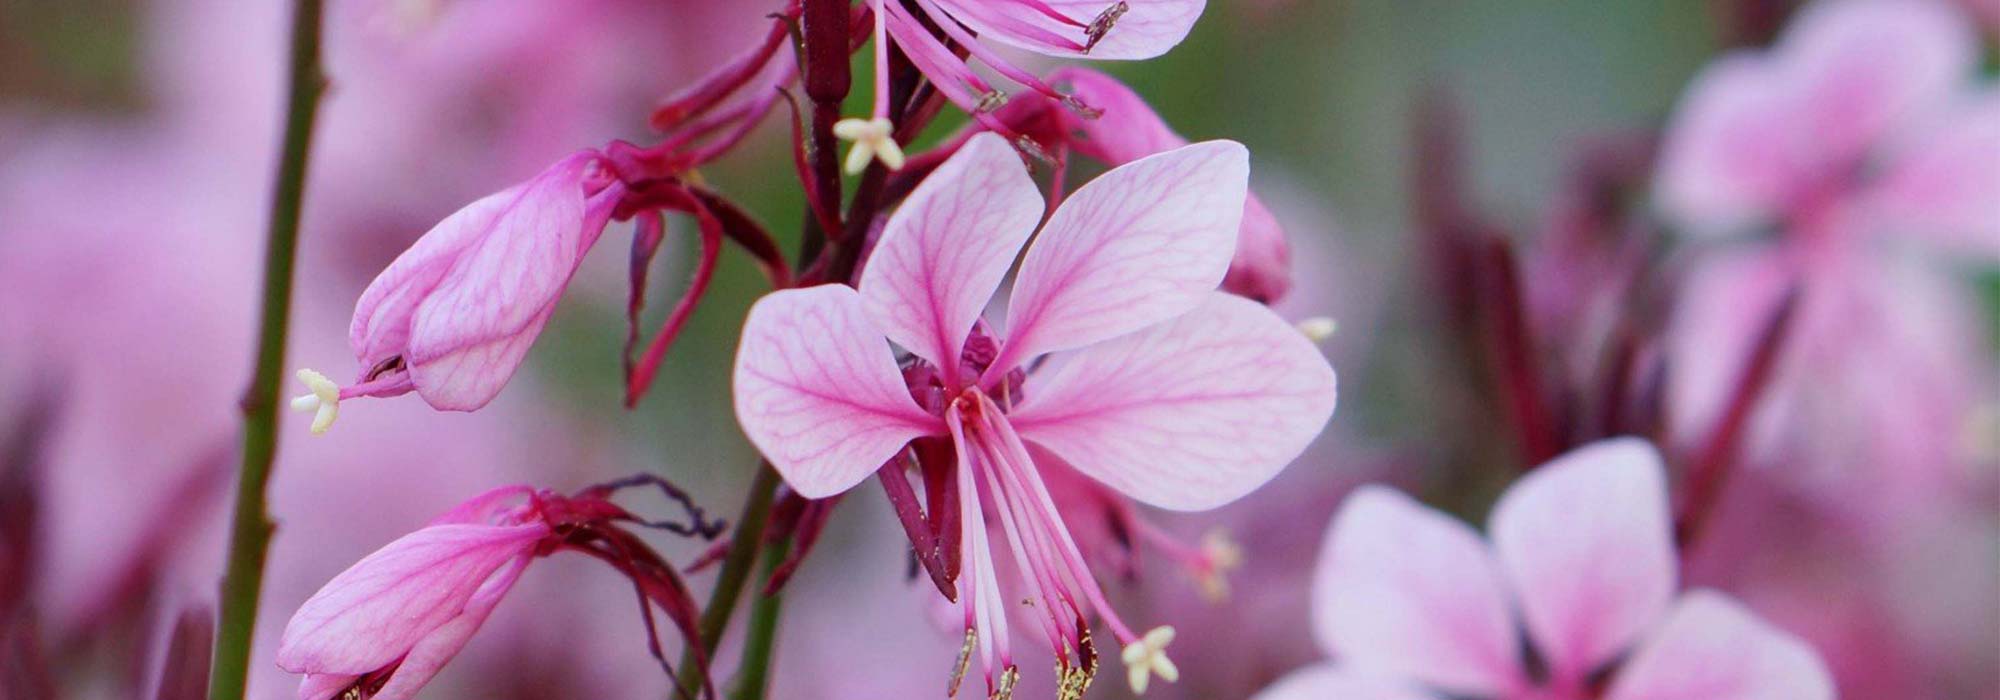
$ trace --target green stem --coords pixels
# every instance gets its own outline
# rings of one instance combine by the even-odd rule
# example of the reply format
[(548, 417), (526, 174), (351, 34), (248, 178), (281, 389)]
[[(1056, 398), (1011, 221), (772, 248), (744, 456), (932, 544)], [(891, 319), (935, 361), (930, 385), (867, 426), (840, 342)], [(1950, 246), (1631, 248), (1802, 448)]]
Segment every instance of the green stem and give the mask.
[[(767, 596), (759, 596), (752, 604), (742, 659), (733, 687), (730, 692), (730, 700), (762, 700), (766, 694), (783, 594), (775, 592)], [(789, 551), (790, 541), (773, 544), (765, 550), (761, 569), (768, 575), (784, 562)]]
[[(727, 628), (743, 589), (755, 567), (756, 556), (764, 537), (779, 480), (778, 475), (767, 461), (758, 467), (736, 526), (709, 601), (698, 622), (699, 643), (708, 656), (713, 657)], [(699, 693), (705, 679), (702, 671), (695, 667), (692, 648), (684, 653), (680, 664), (682, 685), (685, 695), (692, 697)]]
[(287, 339), (297, 238), (311, 136), (325, 82), (320, 63), (322, 0), (295, 0), (292, 28), (286, 128), (270, 211), (260, 328), (254, 373), (240, 405), (244, 421), (240, 468), (227, 569), (221, 583), (219, 619), (209, 685), (209, 700), (242, 700), (246, 689), (248, 664), (269, 540), (273, 527), (266, 513), (266, 489), (277, 444), (277, 414)]

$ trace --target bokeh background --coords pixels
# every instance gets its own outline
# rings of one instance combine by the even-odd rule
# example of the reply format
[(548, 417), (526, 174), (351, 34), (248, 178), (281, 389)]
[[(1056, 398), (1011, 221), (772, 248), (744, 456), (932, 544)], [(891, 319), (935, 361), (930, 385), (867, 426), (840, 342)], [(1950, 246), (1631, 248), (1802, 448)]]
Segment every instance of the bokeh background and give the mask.
[[(1287, 317), (1333, 316), (1340, 329), (1325, 345), (1342, 377), (1342, 404), (1325, 436), (1269, 489), (1216, 513), (1150, 516), (1186, 537), (1226, 529), (1248, 554), (1227, 602), (1210, 604), (1168, 563), (1143, 558), (1138, 578), (1111, 583), (1127, 619), (1179, 626), (1183, 680), (1148, 697), (1237, 698), (1320, 656), (1305, 622), (1312, 561), (1332, 510), (1356, 483), (1391, 482), (1475, 521), (1522, 465), (1430, 274), (1415, 191), (1424, 174), (1418, 134), (1455, 123), (1464, 203), (1532, 256), (1554, 227), (1592, 152), (1652, 139), (1698, 70), (1723, 49), (1766, 42), (1791, 7), (1785, 0), (1469, 2), (1454, 0), (1215, 0), (1187, 42), (1157, 61), (1096, 66), (1125, 79), (1189, 138), (1236, 138), (1252, 149), (1254, 183), (1291, 235), (1296, 291), (1278, 307)], [(248, 375), (266, 201), (276, 151), (285, 3), (230, 0), (0, 0), (0, 437), (0, 698), (142, 696), (153, 681), (162, 642), (175, 619), (213, 604), (237, 429), (233, 403)], [(346, 318), (362, 286), (409, 242), (463, 203), (527, 177), (565, 153), (620, 137), (644, 143), (649, 105), (758, 38), (771, 2), (664, 0), (329, 0), (327, 47), (331, 83), (311, 161), (290, 365), (347, 371)], [(435, 413), (413, 398), (352, 402), (329, 436), (308, 437), (303, 416), (287, 422), (273, 488), (277, 531), (253, 670), (254, 697), (289, 697), (294, 680), (271, 666), (277, 633), (297, 604), (348, 564), (467, 496), (512, 480), (566, 489), (644, 469), (673, 478), (713, 510), (733, 515), (756, 456), (733, 424), (726, 378), (742, 317), (764, 282), (742, 255), (727, 252), (715, 286), (638, 411), (620, 408), (626, 228), (616, 224), (592, 255), (523, 372), (490, 408), (474, 414)], [(1816, 643), (1851, 698), (2000, 698), (2000, 496), (1996, 496), (1996, 332), (2000, 277), (1989, 260), (1943, 265), (1923, 277), (1971, 312), (1938, 320), (1971, 342), (1949, 350), (1976, 406), (1916, 438), (1958, 444), (1949, 478), (1887, 521), (1854, 519), (1766, 476), (1797, 464), (1753, 464), (1733, 507), (1749, 516), (1690, 577), (1739, 595), (1761, 614)], [(958, 634), (934, 622), (929, 586), (909, 580), (905, 543), (880, 495), (866, 488), (846, 504), (789, 591), (774, 698), (941, 697)], [(623, 580), (576, 559), (535, 567), (427, 696), (500, 698), (665, 697)], [(779, 232), (794, 237), (801, 210), (781, 128), (769, 124), (748, 147), (703, 173)], [(667, 258), (653, 274), (653, 324), (687, 276), (688, 221), (673, 221)], [(1994, 4), (1967, 2), (1992, 73)], [(1832, 432), (1889, 430), (1858, 409), (1818, 428)], [(1932, 359), (1891, 354), (1871, 359), (1874, 372)], [(661, 539), (661, 549), (686, 562), (700, 547)], [(1097, 697), (1123, 693), (1107, 676)]]

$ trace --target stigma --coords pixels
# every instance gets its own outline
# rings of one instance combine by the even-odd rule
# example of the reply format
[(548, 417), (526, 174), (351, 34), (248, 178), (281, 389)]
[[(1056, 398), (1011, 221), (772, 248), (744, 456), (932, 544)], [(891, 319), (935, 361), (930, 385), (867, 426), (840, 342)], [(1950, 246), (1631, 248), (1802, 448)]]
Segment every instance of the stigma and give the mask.
[(1143, 694), (1148, 687), (1151, 676), (1156, 675), (1168, 682), (1175, 682), (1178, 678), (1178, 669), (1165, 653), (1165, 647), (1172, 642), (1176, 633), (1172, 626), (1159, 626), (1124, 647), (1121, 658), (1127, 666), (1129, 682), (1134, 694)]
[(842, 119), (833, 125), (833, 133), (842, 140), (854, 141), (854, 145), (845, 161), (844, 168), (848, 174), (858, 174), (865, 170), (871, 161), (878, 160), (889, 170), (898, 170), (904, 165), (905, 159), (903, 152), (893, 137), (893, 125), (886, 117), (876, 117), (871, 119), (852, 118)]
[(323, 435), (328, 431), (337, 418), (340, 399), (340, 390), (338, 385), (324, 375), (311, 369), (300, 369), (296, 374), (297, 379), (309, 388), (309, 393), (298, 396), (291, 400), (290, 405), (293, 410), (314, 412), (314, 417), (310, 430), (313, 435)]

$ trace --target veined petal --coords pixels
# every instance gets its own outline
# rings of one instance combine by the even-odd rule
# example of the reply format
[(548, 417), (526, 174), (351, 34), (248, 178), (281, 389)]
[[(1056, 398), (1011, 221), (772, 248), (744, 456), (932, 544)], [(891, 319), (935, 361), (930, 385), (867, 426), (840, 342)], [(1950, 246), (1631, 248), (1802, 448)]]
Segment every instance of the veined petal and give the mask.
[(601, 203), (593, 213), (587, 205), (582, 179), (596, 155), (582, 152), (563, 161), (529, 183), (483, 234), (458, 254), (451, 267), (417, 307), (412, 318), (406, 359), (419, 394), (436, 409), (475, 410), (490, 401), (517, 369), (585, 253), (601, 233), (609, 208)]
[(1365, 486), (1353, 493), (1336, 516), (1322, 550), (1313, 599), (1317, 635), (1344, 666), (1393, 677), (1407, 678), (1440, 690), (1474, 696), (1503, 696), (1523, 684), (1518, 644), (1499, 571), (1478, 534), (1462, 522), (1426, 508), (1402, 494), (1383, 487)]
[(1433, 696), (1397, 680), (1359, 673), (1331, 664), (1323, 664), (1292, 672), (1253, 696), (1251, 700), (1435, 700)]
[(1795, 90), (1801, 105), (1788, 127), (1805, 135), (1814, 154), (1824, 162), (1842, 164), (1858, 162), (1867, 151), (1915, 119), (1945, 106), (1960, 85), (1968, 84), (1976, 67), (1977, 40), (1970, 22), (1946, 3), (1933, 0), (1839, 0), (1808, 5), (1792, 20), (1774, 50), (1785, 71), (1785, 84)]
[(963, 342), (1012, 265), (1015, 257), (1040, 220), (1045, 204), (1014, 149), (1000, 136), (984, 133), (977, 135), (921, 183), (889, 220), (862, 273), (859, 292), (876, 324), (893, 341), (939, 368), (949, 385), (954, 385)]
[(810, 499), (839, 494), (867, 477), (913, 438), (943, 431), (939, 419), (923, 412), (909, 396), (885, 339), (873, 326), (857, 291), (839, 284), (773, 292), (757, 302), (748, 315), (733, 374), (736, 417), (749, 438), (795, 490)]
[(460, 614), (474, 595), (502, 565), (520, 556), (549, 531), (545, 525), (536, 523), (516, 526), (449, 524), (423, 528), (396, 540), (342, 572), (299, 608), (285, 629), (277, 658), (278, 665), (289, 672), (323, 674), (363, 674), (373, 672), (404, 656), (421, 640)]
[(1211, 291), (1197, 308), (1167, 322), (1071, 353), (1031, 378), (1027, 395), (1009, 416), (1021, 435), (1055, 452), (1079, 471), (1143, 502), (1175, 510), (1204, 510), (1232, 501), (1264, 484), (1304, 450), (1325, 425), (1336, 405), (1336, 375), (1320, 351), (1291, 325), (1255, 301)]
[(1073, 38), (1079, 43), (1087, 41), (1084, 28), (1118, 4), (1121, 0), (1036, 0), (1044, 6), (1070, 19), (1066, 22), (1055, 18), (1028, 3), (1017, 0), (939, 0), (954, 17), (984, 38), (1047, 55), (1107, 59), (1147, 59), (1163, 54), (1185, 38), (1204, 9), (1205, 0), (1122, 0), (1126, 8), (1088, 52), (1053, 44), (1044, 38), (1051, 34)]
[(1488, 532), (1499, 560), (1513, 585), (1527, 629), (1555, 678), (1580, 682), (1601, 664), (1626, 651), (1643, 631), (1665, 612), (1675, 592), (1676, 570), (1663, 463), (1656, 449), (1641, 439), (1623, 438), (1592, 443), (1556, 458), (1520, 479), (1501, 497), (1490, 514)]
[(1228, 141), (1211, 141), (1184, 147), (1121, 165), (1079, 188), (1057, 209), (1024, 257), (1009, 305), (1005, 346), (985, 377), (989, 380), (1042, 353), (1079, 347), (1120, 336), (1180, 315), (1203, 301), (1222, 279), (1234, 249), (1247, 190), (1248, 154), (1242, 145)]
[(1711, 591), (1694, 591), (1683, 597), (1665, 621), (1638, 652), (1622, 666), (1607, 697), (1612, 700), (1830, 700), (1836, 696), (1830, 674), (1817, 654), (1803, 641), (1769, 625), (1728, 597)]
[(1725, 233), (1776, 216), (1798, 190), (1809, 185), (1810, 167), (1806, 160), (1807, 145), (1796, 125), (1796, 104), (1787, 97), (1776, 69), (1765, 56), (1739, 51), (1713, 61), (1699, 73), (1681, 99), (1664, 133), (1655, 188), (1657, 206), (1695, 233)]
[(415, 645), (380, 690), (369, 700), (409, 700), (441, 670), (465, 645), (484, 622), (502, 597), (510, 590), (531, 560), (523, 554), (485, 582), (467, 603), (462, 613), (426, 636)]
[(350, 327), (350, 342), (357, 359), (363, 367), (372, 367), (389, 358), (407, 352), (413, 318), (419, 305), (447, 274), (462, 252), (492, 230), (500, 216), (518, 207), (533, 182), (518, 185), (475, 201), (449, 216), (420, 237), (373, 280), (360, 296)]
[(297, 695), (300, 700), (331, 700), (351, 687), (355, 681), (359, 679), (359, 675), (349, 674), (334, 674), (306, 673), (301, 680)]
[[(1084, 135), (1072, 144), (1077, 152), (1114, 166), (1185, 145), (1188, 141), (1177, 133), (1134, 91), (1113, 77), (1088, 68), (1066, 67), (1050, 73), (1049, 82), (1066, 86), (1078, 100), (1101, 111), (1097, 118), (1086, 118), (1067, 111), (1061, 112), (1072, 128)], [(1289, 248), (1282, 226), (1254, 193), (1248, 193), (1234, 254), (1222, 286), (1227, 291), (1268, 303), (1282, 297), (1290, 287)]]
[(1941, 116), (1938, 121), (1891, 156), (1888, 170), (1870, 194), (1873, 210), (1887, 230), (1922, 237), (1949, 247), (1955, 252), (1976, 255), (1988, 261), (2000, 261), (2000, 183), (2000, 89), (1986, 88)]

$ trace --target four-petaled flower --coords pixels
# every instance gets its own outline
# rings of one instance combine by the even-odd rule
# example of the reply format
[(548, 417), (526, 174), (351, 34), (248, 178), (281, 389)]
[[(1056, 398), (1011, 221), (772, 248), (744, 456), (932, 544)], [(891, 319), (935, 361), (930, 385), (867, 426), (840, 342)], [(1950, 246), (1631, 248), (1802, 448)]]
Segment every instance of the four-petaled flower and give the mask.
[(1314, 593), (1316, 633), (1337, 662), (1296, 672), (1257, 696), (1257, 700), (1430, 700), (1441, 697), (1533, 700), (1832, 700), (1831, 676), (1811, 648), (1791, 635), (1772, 627), (1721, 593), (1698, 590), (1676, 598), (1676, 565), (1666, 497), (1664, 468), (1656, 451), (1641, 439), (1621, 438), (1587, 445), (1542, 466), (1513, 485), (1496, 503), (1488, 524), (1491, 546), (1465, 524), (1384, 487), (1365, 487), (1351, 496), (1333, 521), (1325, 543)]
[[(737, 418), (750, 438), (797, 492), (812, 499), (841, 493), (898, 458), (913, 439), (947, 435), (955, 447), (959, 523), (962, 558), (958, 591), (968, 635), (953, 691), (972, 655), (979, 655), (989, 689), (1004, 696), (1016, 679), (1007, 628), (1016, 601), (1025, 597), (1061, 668), (1063, 692), (1079, 692), (1096, 670), (1088, 619), (1100, 615), (1122, 646), (1140, 687), (1148, 670), (1173, 678), (1163, 647), (1171, 632), (1134, 633), (1110, 608), (1054, 505), (1038, 466), (1063, 464), (1134, 499), (1171, 510), (1204, 510), (1233, 501), (1266, 482), (1307, 447), (1334, 411), (1336, 384), (1333, 368), (1295, 328), (1256, 302), (1215, 290), (1229, 267), (1244, 209), (1248, 173), (1247, 152), (1232, 141), (1198, 143), (1123, 165), (1079, 189), (1051, 215), (1020, 264), (997, 343), (967, 343), (983, 312), (1042, 217), (1045, 204), (1015, 151), (1001, 137), (981, 133), (925, 180), (891, 218), (854, 288), (831, 285), (775, 292), (755, 304), (746, 322), (734, 376)], [(934, 373), (934, 387), (906, 387), (889, 341)], [(988, 529), (1003, 533), (1019, 578), (1003, 587)]]

